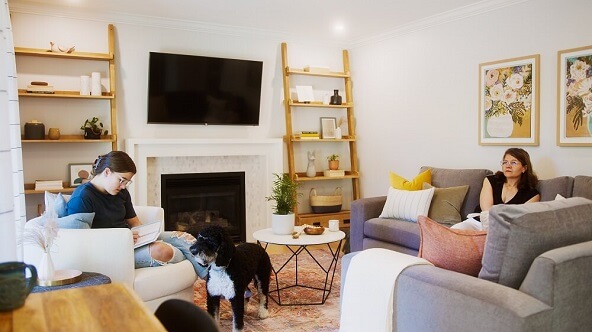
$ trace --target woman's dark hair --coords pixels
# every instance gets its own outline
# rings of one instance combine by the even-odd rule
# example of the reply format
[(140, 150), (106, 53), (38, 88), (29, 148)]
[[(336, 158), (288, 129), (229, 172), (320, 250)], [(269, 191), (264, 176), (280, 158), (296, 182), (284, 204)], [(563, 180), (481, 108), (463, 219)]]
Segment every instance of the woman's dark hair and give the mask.
[[(504, 156), (509, 155), (517, 159), (522, 165), (526, 167), (526, 171), (522, 174), (518, 183), (518, 189), (530, 189), (535, 188), (538, 183), (538, 178), (533, 169), (531, 161), (528, 152), (523, 149), (519, 148), (510, 148), (505, 151)], [(505, 177), (502, 171), (498, 171), (496, 174), (497, 177), (505, 181)]]
[(125, 173), (130, 172), (134, 174), (137, 172), (135, 164), (128, 154), (122, 151), (112, 151), (104, 155), (99, 155), (95, 161), (93, 165), (92, 174), (94, 176), (100, 174), (107, 168), (111, 169), (111, 171), (119, 173)]

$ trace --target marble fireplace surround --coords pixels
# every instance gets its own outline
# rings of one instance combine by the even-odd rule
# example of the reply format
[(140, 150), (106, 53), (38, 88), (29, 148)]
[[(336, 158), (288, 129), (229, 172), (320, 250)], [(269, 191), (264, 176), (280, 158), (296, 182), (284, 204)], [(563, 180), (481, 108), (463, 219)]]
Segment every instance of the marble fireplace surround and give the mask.
[(271, 226), (271, 203), (266, 201), (264, 197), (269, 194), (273, 178), (272, 173), (283, 173), (283, 143), (281, 139), (139, 139), (126, 139), (126, 151), (136, 163), (137, 173), (129, 189), (135, 205), (152, 205), (161, 206), (160, 198), (161, 194), (161, 174), (203, 173), (214, 172), (245, 172), (246, 237), (248, 242), (254, 242), (252, 235), (254, 231)]

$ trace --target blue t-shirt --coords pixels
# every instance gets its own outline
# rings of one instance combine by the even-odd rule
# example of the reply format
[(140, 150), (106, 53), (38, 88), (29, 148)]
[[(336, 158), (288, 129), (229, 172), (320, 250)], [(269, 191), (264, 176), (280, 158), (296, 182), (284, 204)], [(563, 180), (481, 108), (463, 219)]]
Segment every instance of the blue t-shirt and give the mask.
[(87, 182), (76, 188), (67, 204), (67, 215), (78, 213), (87, 213), (94, 212), (95, 216), (91, 228), (129, 228), (126, 219), (135, 218), (136, 214), (132, 204), (131, 197), (127, 189), (123, 189), (115, 196), (107, 193), (103, 193), (93, 186), (91, 182)]

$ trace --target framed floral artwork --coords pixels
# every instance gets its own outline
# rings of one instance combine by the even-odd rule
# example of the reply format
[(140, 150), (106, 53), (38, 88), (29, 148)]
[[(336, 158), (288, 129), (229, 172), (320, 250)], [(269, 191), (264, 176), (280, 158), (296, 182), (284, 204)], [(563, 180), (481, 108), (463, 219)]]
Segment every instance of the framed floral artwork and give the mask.
[(540, 54), (484, 63), (480, 64), (479, 75), (479, 145), (539, 145), (539, 70)]
[(558, 52), (558, 119), (557, 142), (558, 146), (592, 146), (592, 45), (590, 46), (564, 50)]

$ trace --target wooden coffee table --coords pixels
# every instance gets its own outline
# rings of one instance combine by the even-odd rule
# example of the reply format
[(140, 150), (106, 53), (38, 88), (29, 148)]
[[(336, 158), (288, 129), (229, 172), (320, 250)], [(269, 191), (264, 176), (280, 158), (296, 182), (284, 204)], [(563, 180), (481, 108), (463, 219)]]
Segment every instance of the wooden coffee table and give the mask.
[[(254, 232), (253, 236), (261, 246), (267, 250), (269, 244), (285, 246), (292, 253), (288, 259), (277, 268), (272, 266), (276, 282), (276, 289), (270, 291), (270, 297), (279, 305), (315, 305), (324, 304), (330, 293), (339, 256), (343, 239), (345, 238), (345, 233), (341, 231), (332, 232), (327, 229), (320, 235), (309, 235), (302, 233), (298, 239), (293, 239), (291, 235), (277, 235), (273, 233), (271, 227)], [(303, 284), (299, 282), (298, 273), (298, 263), (299, 255), (304, 253), (309, 255), (324, 273), (324, 287), (322, 288)], [(321, 301), (317, 302), (309, 302), (285, 303), (281, 297), (281, 292), (296, 287), (317, 290), (322, 293)], [(278, 275), (286, 266), (291, 260), (295, 260), (295, 283), (280, 288), (279, 284)], [(313, 254), (316, 250), (309, 250), (308, 247), (313, 245), (326, 245), (330, 252), (332, 257), (328, 267), (321, 264)], [(332, 248), (330, 244), (335, 242), (339, 242), (336, 248)], [(300, 226), (295, 228), (299, 231), (302, 227)], [(271, 294), (276, 293), (277, 299)]]

